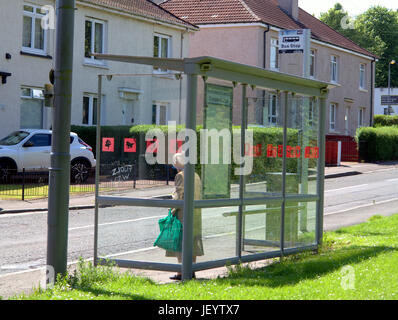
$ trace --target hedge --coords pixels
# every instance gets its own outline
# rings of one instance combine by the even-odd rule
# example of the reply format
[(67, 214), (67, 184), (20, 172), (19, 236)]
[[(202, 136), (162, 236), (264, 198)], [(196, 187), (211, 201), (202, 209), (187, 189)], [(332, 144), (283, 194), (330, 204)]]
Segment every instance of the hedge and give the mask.
[(389, 116), (387, 115), (375, 115), (374, 118), (374, 127), (379, 127), (394, 126), (398, 126), (398, 115)]
[(359, 155), (362, 160), (369, 161), (379, 161), (398, 160), (398, 127), (364, 127), (358, 129), (355, 138), (358, 144), (359, 148)]
[[(145, 136), (148, 131), (155, 128), (164, 132), (167, 140), (168, 126), (142, 125), (136, 126), (105, 126), (101, 127), (101, 137), (113, 137), (115, 140), (115, 149), (113, 153), (105, 152), (101, 152), (101, 163), (117, 163), (119, 164), (136, 163), (144, 160), (143, 156), (146, 148)], [(283, 144), (283, 128), (269, 128), (253, 127), (253, 139), (254, 145), (261, 145), (261, 152), (254, 157), (253, 162), (253, 170), (248, 181), (263, 180), (264, 172), (282, 172), (282, 160), (280, 157), (272, 158), (268, 157), (266, 148), (268, 144), (276, 147)], [(96, 143), (96, 127), (76, 126), (72, 126), (71, 131), (76, 132), (79, 136), (83, 140), (92, 147), (95, 155)], [(137, 142), (137, 153), (125, 153), (123, 150), (123, 140), (128, 137), (135, 138)], [(298, 130), (292, 129), (288, 129), (288, 135), (287, 144), (291, 146), (301, 145), (300, 138)], [(287, 160), (287, 172), (298, 173), (298, 160), (294, 158)], [(200, 147), (200, 136), (199, 132), (203, 126), (197, 126), (198, 148), (198, 156)], [(310, 159), (309, 167), (316, 167), (316, 159)], [(233, 160), (233, 156), (231, 154), (231, 162), (232, 160), (231, 171), (237, 167)], [(201, 170), (201, 164), (196, 164), (196, 170), (199, 174)], [(309, 146), (317, 146), (316, 141), (310, 141)], [(234, 175), (234, 171), (232, 171), (230, 176), (237, 180), (239, 177)], [(177, 132), (183, 129), (183, 126), (177, 126)], [(301, 149), (301, 157), (304, 157), (304, 148)], [(233, 127), (233, 129), (240, 129), (240, 127)]]

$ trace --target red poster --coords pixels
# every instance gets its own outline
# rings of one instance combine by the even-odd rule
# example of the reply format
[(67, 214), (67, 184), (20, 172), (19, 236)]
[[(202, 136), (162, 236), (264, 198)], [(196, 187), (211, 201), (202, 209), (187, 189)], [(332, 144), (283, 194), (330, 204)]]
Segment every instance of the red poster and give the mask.
[(114, 138), (102, 138), (102, 151), (105, 152), (114, 152), (114, 146), (115, 146), (114, 142)]
[(158, 143), (156, 139), (152, 140), (147, 140), (146, 143), (146, 153), (157, 153), (158, 149)]
[(274, 145), (268, 144), (267, 147), (267, 157), (270, 158), (276, 158), (277, 156), (277, 147), (272, 146)]
[(184, 142), (185, 141), (181, 140), (180, 140), (173, 139), (169, 140), (169, 153), (174, 154), (178, 152), (181, 152), (181, 148)]
[(305, 150), (305, 158), (310, 159), (315, 159), (319, 158), (319, 147), (306, 147)]
[(125, 138), (124, 141), (124, 152), (129, 153), (135, 153), (136, 151), (136, 139), (132, 138)]
[(260, 157), (262, 153), (262, 145), (260, 144), (256, 144), (258, 145), (253, 146), (249, 143), (246, 143), (245, 146), (245, 156), (256, 157)]

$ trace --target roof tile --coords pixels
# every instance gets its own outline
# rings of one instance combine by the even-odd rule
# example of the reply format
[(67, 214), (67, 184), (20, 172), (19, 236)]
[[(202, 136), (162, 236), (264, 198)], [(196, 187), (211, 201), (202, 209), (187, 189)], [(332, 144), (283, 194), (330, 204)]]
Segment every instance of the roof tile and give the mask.
[(168, 0), (160, 4), (160, 6), (189, 22), (195, 24), (212, 24), (235, 23), (250, 23), (259, 22), (267, 24), (283, 29), (300, 29), (307, 28), (312, 30), (312, 38), (346, 49), (372, 57), (377, 57), (372, 53), (364, 49), (325, 24), (321, 21), (300, 8), (299, 13), (298, 21), (295, 20), (279, 7), (277, 0)]
[(121, 10), (134, 14), (136, 14), (171, 23), (183, 25), (191, 27), (195, 27), (190, 23), (176, 16), (165, 9), (156, 4), (151, 1), (147, 0), (80, 0), (83, 4), (84, 2), (102, 6), (114, 9)]

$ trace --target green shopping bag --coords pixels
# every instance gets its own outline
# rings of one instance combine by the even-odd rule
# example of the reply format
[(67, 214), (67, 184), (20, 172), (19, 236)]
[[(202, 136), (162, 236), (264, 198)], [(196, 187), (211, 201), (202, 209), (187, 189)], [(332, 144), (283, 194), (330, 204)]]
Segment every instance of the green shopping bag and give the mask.
[(159, 220), (158, 222), (160, 230), (160, 234), (159, 235), (153, 245), (162, 248), (168, 251), (178, 252), (182, 252), (182, 225), (179, 219), (172, 214), (170, 208), (169, 210), (168, 216)]

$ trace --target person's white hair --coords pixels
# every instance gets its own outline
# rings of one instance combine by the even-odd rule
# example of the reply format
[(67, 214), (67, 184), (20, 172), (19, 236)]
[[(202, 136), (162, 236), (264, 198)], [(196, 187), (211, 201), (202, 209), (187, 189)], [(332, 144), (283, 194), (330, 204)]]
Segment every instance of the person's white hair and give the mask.
[(175, 153), (173, 157), (173, 164), (176, 169), (182, 170), (184, 167), (184, 158), (185, 158), (184, 154), (180, 153)]

